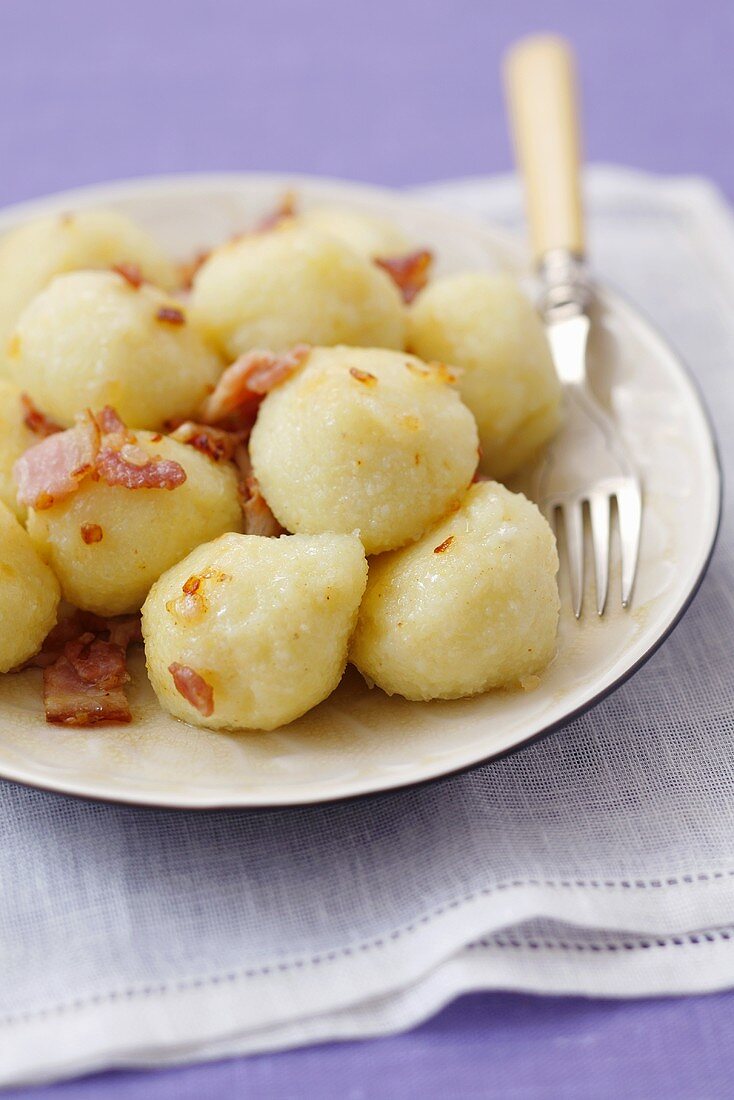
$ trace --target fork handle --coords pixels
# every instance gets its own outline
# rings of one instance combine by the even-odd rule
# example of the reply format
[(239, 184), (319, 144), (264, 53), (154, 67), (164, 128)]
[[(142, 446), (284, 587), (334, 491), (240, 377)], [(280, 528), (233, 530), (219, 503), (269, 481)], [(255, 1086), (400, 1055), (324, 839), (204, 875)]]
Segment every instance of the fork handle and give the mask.
[(521, 40), (508, 51), (505, 60), (505, 85), (517, 161), (525, 183), (527, 212), (535, 261), (540, 267), (548, 254), (562, 251), (580, 259), (585, 249), (583, 214), (580, 184), (580, 148), (574, 60), (570, 46), (564, 39), (554, 35), (536, 35)]

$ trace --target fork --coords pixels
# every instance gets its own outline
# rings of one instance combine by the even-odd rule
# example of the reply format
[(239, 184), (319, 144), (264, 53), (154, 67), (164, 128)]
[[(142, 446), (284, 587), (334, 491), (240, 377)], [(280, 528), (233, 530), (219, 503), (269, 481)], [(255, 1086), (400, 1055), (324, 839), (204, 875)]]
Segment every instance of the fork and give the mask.
[(540, 35), (521, 40), (507, 52), (505, 67), (506, 89), (517, 160), (524, 180), (532, 246), (542, 291), (539, 304), (555, 366), (563, 387), (564, 424), (534, 470), (532, 496), (557, 533), (562, 528), (574, 615), (579, 619), (584, 604), (585, 530), (588, 526), (593, 556), (597, 613), (603, 616), (609, 591), (611, 515), (616, 511), (621, 564), (621, 603), (629, 607), (637, 569), (642, 518), (642, 491), (640, 479), (615, 423), (593, 395), (587, 376), (586, 361), (593, 293), (586, 266), (579, 166), (580, 160), (573, 56), (567, 42), (553, 35)]

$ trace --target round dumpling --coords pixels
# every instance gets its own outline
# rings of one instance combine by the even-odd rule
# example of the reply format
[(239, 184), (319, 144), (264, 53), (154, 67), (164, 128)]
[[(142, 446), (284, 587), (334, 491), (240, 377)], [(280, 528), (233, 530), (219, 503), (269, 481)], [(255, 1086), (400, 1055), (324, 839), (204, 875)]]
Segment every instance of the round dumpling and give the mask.
[(180, 304), (152, 285), (135, 286), (114, 272), (77, 272), (56, 277), (22, 312), (8, 345), (8, 366), (13, 379), (45, 413), (63, 424), (71, 424), (77, 411), (113, 405), (125, 421), (135, 428), (159, 428), (167, 418), (188, 417), (213, 387), (221, 372), (221, 363), (190, 324)]
[(60, 581), (65, 599), (80, 608), (105, 616), (134, 612), (141, 606), (154, 580), (198, 545), (225, 532), (242, 530), (242, 514), (234, 468), (214, 461), (190, 447), (169, 438), (138, 431), (134, 441), (149, 457), (177, 463), (185, 470), (185, 480), (175, 488), (131, 488), (90, 478), (83, 480), (72, 494), (41, 510), (29, 509), (28, 531), (42, 556), (49, 562)]
[(149, 235), (123, 215), (107, 210), (89, 210), (76, 213), (47, 216), (29, 222), (8, 233), (0, 242), (0, 346), (4, 346), (18, 317), (25, 306), (56, 275), (80, 269), (103, 268), (119, 264), (136, 265), (143, 277), (166, 289), (171, 289), (177, 284), (176, 270)]
[(294, 376), (273, 390), (263, 401), (250, 441), (250, 455), (256, 477), (275, 516), (286, 529), (297, 532), (358, 532), (369, 555), (397, 547), (415, 538), (460, 502), (477, 466), (477, 430), (472, 416), (451, 384), (452, 376), (441, 367), (429, 367), (411, 355), (378, 349), (338, 347), (313, 349), (302, 367)]
[(473, 485), (460, 508), (412, 545), (372, 560), (367, 588), (349, 655), (362, 674), (389, 694), (397, 693), (411, 700), (451, 699), (517, 684), (543, 670), (554, 656), (559, 604), (556, 576), (558, 562), (555, 540), (550, 528), (533, 503), (495, 483), (484, 482)]
[(256, 347), (266, 347), (278, 353), (298, 343), (332, 345), (341, 343), (402, 349), (405, 338), (405, 312), (400, 293), (387, 273), (332, 235), (288, 220), (269, 232), (244, 236), (216, 249), (196, 275), (191, 298), (192, 317), (203, 333), (222, 353), (233, 359)]
[(483, 455), (482, 470), (501, 480), (530, 460), (558, 429), (561, 390), (543, 327), (538, 315), (513, 278), (482, 273), (469, 273), (446, 277), (432, 282), (417, 298), (409, 313), (409, 347), (425, 359), (437, 359), (462, 369), (459, 385), (462, 397), (476, 418)]
[(21, 390), (10, 382), (0, 378), (0, 502), (8, 507), (21, 519), (25, 518), (26, 509), (17, 503), (17, 488), (13, 472), (13, 466), (22, 453), (40, 440), (25, 423), (25, 412), (21, 402)]
[(312, 227), (336, 237), (365, 258), (387, 257), (407, 253), (411, 246), (404, 234), (393, 224), (381, 218), (338, 207), (324, 206), (308, 209), (298, 216), (299, 223)]
[(38, 652), (47, 634), (55, 624), (60, 597), (59, 585), (52, 571), (39, 555), (27, 533), (10, 510), (0, 503), (0, 673), (6, 672), (20, 665)]
[(360, 541), (352, 535), (285, 536), (275, 539), (251, 535), (226, 535), (198, 549), (162, 576), (153, 587), (143, 608), (143, 631), (149, 677), (162, 706), (177, 718), (213, 729), (271, 729), (290, 722), (326, 698), (336, 688), (345, 668), (348, 644), (366, 582), (367, 566)]

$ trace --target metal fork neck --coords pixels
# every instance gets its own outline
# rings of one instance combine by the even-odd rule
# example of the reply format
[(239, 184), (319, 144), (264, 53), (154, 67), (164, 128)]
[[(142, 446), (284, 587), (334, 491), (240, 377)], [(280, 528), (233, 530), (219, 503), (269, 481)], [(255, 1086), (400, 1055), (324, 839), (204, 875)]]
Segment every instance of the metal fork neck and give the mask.
[(586, 313), (591, 301), (591, 288), (584, 257), (559, 248), (547, 251), (542, 257), (538, 267), (538, 274), (542, 287), (539, 309), (547, 323)]

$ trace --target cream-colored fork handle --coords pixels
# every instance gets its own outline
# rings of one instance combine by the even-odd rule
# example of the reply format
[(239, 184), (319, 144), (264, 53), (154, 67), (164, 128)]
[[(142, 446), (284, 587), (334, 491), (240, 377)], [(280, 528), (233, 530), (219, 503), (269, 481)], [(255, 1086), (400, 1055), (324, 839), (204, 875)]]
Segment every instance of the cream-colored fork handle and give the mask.
[(561, 249), (582, 257), (584, 250), (584, 231), (580, 181), (580, 148), (574, 59), (571, 49), (565, 39), (552, 35), (538, 35), (521, 40), (507, 52), (505, 63), (505, 84), (517, 161), (525, 183), (527, 210), (534, 256), (538, 264), (549, 251)]

